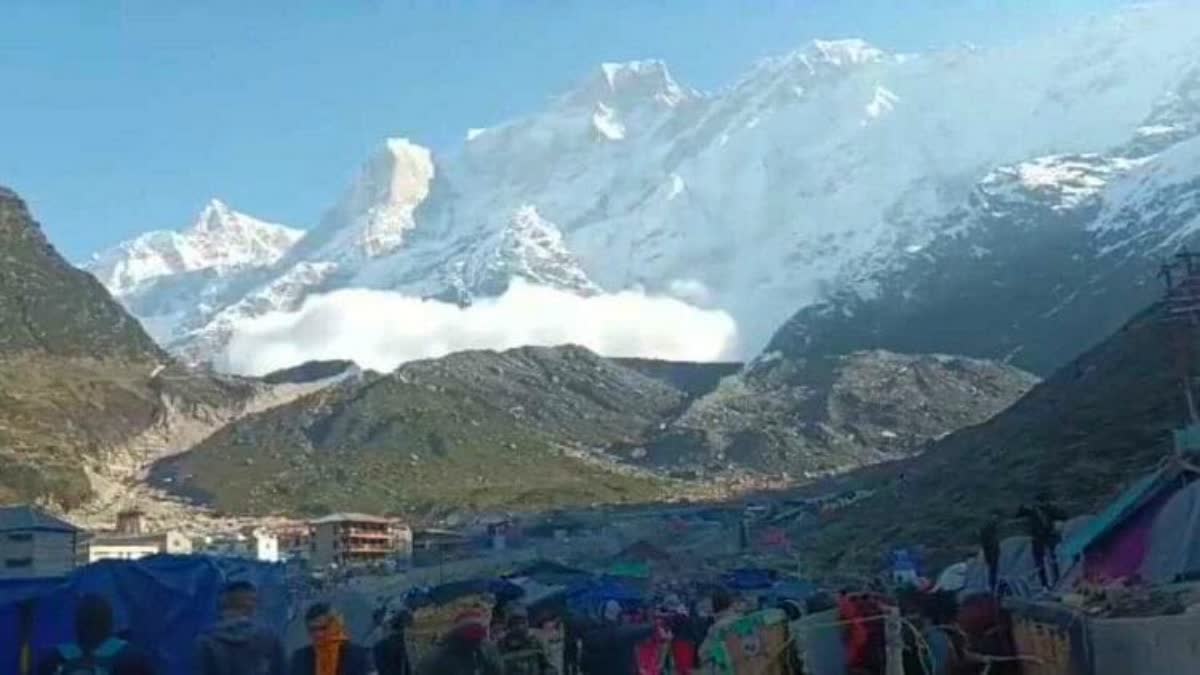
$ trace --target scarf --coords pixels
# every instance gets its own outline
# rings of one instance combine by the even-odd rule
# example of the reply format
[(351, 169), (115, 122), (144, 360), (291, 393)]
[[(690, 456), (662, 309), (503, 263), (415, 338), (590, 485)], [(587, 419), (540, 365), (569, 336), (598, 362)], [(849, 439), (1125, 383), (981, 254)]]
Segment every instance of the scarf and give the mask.
[(315, 668), (314, 675), (338, 675), (341, 653), (343, 646), (349, 639), (341, 617), (333, 616), (330, 620), (325, 630), (313, 637), (313, 645), (315, 660)]

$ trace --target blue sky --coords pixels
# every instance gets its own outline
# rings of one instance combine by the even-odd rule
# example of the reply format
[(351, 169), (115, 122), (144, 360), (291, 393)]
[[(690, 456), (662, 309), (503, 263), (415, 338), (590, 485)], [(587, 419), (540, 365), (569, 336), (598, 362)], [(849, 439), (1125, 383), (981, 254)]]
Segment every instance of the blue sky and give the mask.
[(1123, 4), (1120, 0), (406, 0), (277, 1), (173, 0), (80, 1), (7, 0), (0, 29), (0, 181), (26, 196), (53, 241), (73, 260), (144, 230), (187, 226), (210, 196), (217, 196), (251, 215), (300, 227), (311, 227), (352, 176), (357, 165), (386, 136), (405, 136), (439, 150), (460, 142), (467, 128), (487, 126), (538, 108), (547, 97), (572, 85), (600, 62), (650, 57), (665, 59), (680, 82), (703, 89), (719, 88), (760, 57), (787, 51), (815, 37), (862, 37), (886, 49), (913, 51), (971, 42), (989, 44)]

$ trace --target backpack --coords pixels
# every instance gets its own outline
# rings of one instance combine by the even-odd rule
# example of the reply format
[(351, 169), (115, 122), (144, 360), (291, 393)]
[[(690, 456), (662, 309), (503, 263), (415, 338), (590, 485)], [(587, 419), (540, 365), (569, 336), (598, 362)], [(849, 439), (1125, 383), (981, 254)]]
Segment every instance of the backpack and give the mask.
[(60, 645), (57, 649), (63, 662), (56, 671), (56, 675), (114, 675), (113, 666), (117, 657), (124, 649), (127, 643), (119, 639), (109, 638), (90, 653), (84, 653), (80, 646), (74, 643)]

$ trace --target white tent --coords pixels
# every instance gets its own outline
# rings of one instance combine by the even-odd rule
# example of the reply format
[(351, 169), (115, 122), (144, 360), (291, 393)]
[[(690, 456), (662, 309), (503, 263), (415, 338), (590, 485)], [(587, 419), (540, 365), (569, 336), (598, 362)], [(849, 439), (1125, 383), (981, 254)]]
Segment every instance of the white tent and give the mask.
[[(1033, 556), (1030, 536), (1015, 536), (1004, 539), (1001, 543), (1001, 553), (998, 568), (999, 583), (1007, 585), (1013, 595), (1020, 597), (1032, 597), (1041, 588)], [(981, 553), (969, 562), (961, 595), (971, 595), (989, 592), (987, 567)], [(1065, 539), (1086, 525), (1091, 520), (1091, 516), (1080, 516), (1065, 523), (1063, 534)], [(1073, 569), (1073, 561), (1068, 559), (1061, 546), (1058, 551), (1060, 573), (1067, 579), (1078, 572)]]

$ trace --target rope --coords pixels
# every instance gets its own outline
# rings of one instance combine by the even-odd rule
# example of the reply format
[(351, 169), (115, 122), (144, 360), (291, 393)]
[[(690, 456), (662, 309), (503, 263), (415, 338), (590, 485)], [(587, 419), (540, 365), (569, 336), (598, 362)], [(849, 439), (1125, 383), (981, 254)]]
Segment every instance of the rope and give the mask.
[[(936, 675), (933, 671), (933, 650), (922, 630), (907, 618), (899, 617), (901, 631), (908, 630), (913, 636), (918, 657), (924, 675)], [(1045, 664), (1042, 660), (1033, 655), (996, 656), (981, 654), (964, 649), (964, 655), (969, 659), (984, 664), (984, 674), (990, 673), (993, 666), (1006, 663), (1024, 663)], [(839, 628), (855, 624), (889, 620), (889, 614), (879, 614), (860, 618), (805, 623), (803, 627), (805, 631), (824, 628)], [(786, 657), (788, 649), (793, 649), (798, 642), (798, 636), (790, 634), (784, 644), (769, 657), (769, 665), (758, 671), (753, 675), (767, 675), (773, 664)], [(546, 654), (545, 649), (534, 649), (510, 652), (501, 655), (506, 662), (539, 654)], [(936, 625), (932, 628), (959, 633), (967, 643), (968, 636), (962, 629), (954, 625)], [(415, 631), (408, 634), (417, 642), (420, 637), (434, 638), (438, 634), (433, 631)], [(669, 648), (661, 657), (660, 665), (665, 664)], [(415, 643), (415, 651), (419, 653), (423, 650)], [(422, 644), (431, 646), (434, 642), (430, 640)]]

